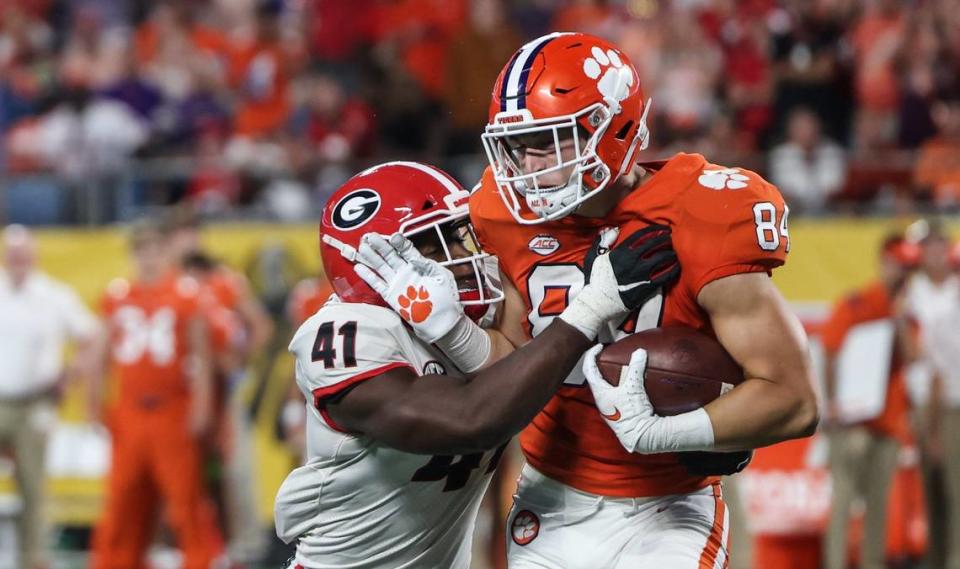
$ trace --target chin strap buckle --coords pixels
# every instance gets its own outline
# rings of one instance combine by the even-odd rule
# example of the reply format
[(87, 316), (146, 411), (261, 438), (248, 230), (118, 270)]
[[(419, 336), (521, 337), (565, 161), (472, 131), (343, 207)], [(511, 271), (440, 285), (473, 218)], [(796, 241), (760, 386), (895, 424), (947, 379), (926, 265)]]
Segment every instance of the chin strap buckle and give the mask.
[(339, 251), (344, 258), (351, 262), (355, 262), (357, 257), (357, 249), (329, 235), (325, 234), (322, 237), (322, 242), (328, 245)]

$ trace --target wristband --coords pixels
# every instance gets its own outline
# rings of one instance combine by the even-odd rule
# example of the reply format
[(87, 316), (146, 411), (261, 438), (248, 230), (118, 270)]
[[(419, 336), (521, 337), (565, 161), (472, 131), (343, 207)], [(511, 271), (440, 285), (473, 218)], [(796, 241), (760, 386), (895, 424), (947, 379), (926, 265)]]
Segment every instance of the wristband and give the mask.
[(646, 422), (640, 426), (639, 435), (633, 446), (633, 451), (645, 454), (691, 451), (711, 450), (714, 445), (714, 430), (709, 416), (705, 409), (702, 408), (675, 416), (659, 417), (655, 420)]
[(436, 346), (454, 363), (461, 372), (470, 373), (476, 371), (484, 365), (491, 354), (492, 344), (489, 334), (467, 317), (461, 317), (451, 330), (435, 342)]

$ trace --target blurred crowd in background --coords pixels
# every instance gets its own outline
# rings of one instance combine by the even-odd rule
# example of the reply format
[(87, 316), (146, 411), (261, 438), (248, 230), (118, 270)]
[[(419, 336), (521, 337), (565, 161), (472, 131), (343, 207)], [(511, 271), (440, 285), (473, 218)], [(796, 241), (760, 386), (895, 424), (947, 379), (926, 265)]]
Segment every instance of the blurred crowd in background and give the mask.
[(485, 164), (478, 139), (486, 121), (491, 87), (504, 62), (525, 41), (548, 31), (576, 30), (604, 37), (622, 47), (638, 68), (647, 96), (653, 98), (651, 159), (677, 151), (702, 152), (713, 162), (752, 168), (768, 176), (784, 191), (794, 213), (950, 211), (960, 201), (960, 12), (952, 0), (356, 0), (8, 0), (0, 4), (0, 165), (10, 173), (4, 186), (6, 220), (31, 223), (100, 222), (130, 218), (148, 207), (190, 200), (209, 215), (308, 218), (339, 183), (361, 167), (386, 157), (419, 159), (441, 165), (472, 186)]
[[(496, 75), (519, 45), (546, 32), (575, 30), (608, 38), (622, 48), (639, 70), (651, 111), (652, 142), (643, 159), (660, 159), (678, 151), (703, 153), (712, 162), (755, 169), (779, 186), (796, 216), (950, 214), (960, 207), (960, 13), (953, 0), (0, 0), (0, 224), (104, 224), (170, 208), (169, 260), (197, 278), (230, 281), (237, 292), (228, 304), (244, 339), (227, 377), (221, 431), (232, 434), (206, 474), (225, 488), (221, 528), (233, 558), (270, 557), (263, 537), (273, 535), (237, 496), (251, 498), (251, 471), (261, 487), (277, 463), (285, 476), (290, 458), (255, 449), (251, 422), (298, 453), (303, 444), (303, 408), (283, 360), (292, 327), (314, 312), (330, 291), (281, 239), (275, 223), (245, 241), (221, 223), (214, 234), (231, 247), (200, 250), (200, 218), (304, 221), (300, 242), (315, 259), (315, 222), (328, 194), (358, 169), (384, 160), (413, 159), (439, 165), (471, 187), (487, 164), (479, 144)], [(742, 499), (754, 540), (734, 539), (734, 547), (755, 545), (754, 567), (844, 567), (848, 548), (863, 568), (880, 567), (886, 558), (905, 567), (960, 568), (960, 523), (943, 524), (960, 519), (960, 339), (955, 324), (960, 315), (960, 251), (949, 226), (921, 222), (882, 245), (875, 282), (852, 290), (870, 276), (867, 226), (842, 218), (808, 230), (788, 269), (812, 294), (787, 296), (792, 301), (817, 301), (803, 320), (830, 369), (862, 326), (897, 324), (878, 346), (870, 344), (867, 359), (890, 361), (878, 383), (884, 421), (849, 421), (838, 411), (845, 381), (829, 376), (823, 432), (813, 439), (763, 450), (743, 476)], [(78, 301), (40, 273), (40, 268), (99, 294), (126, 255), (110, 238), (79, 231), (43, 236), (61, 248), (35, 272), (36, 250), (28, 229), (6, 227), (0, 284), (0, 348), (20, 357), (0, 379), (0, 437), (34, 448), (45, 443), (15, 434), (35, 428), (25, 396), (51, 421), (57, 416), (49, 401), (20, 385), (29, 370), (46, 389), (74, 371), (35, 366), (26, 354), (59, 361), (60, 344), (72, 339), (81, 362), (93, 326)], [(41, 557), (49, 538), (30, 516), (43, 508), (39, 455), (17, 463), (25, 505), (20, 545)], [(89, 534), (85, 524), (61, 519), (56, 549), (86, 551)], [(503, 564), (497, 504), (492, 505), (478, 534)], [(50, 442), (88, 457), (96, 451), (81, 431), (62, 429)], [(45, 350), (19, 349), (29, 326), (40, 326), (44, 316), (61, 323), (38, 331), (56, 340)], [(834, 280), (853, 289), (830, 310), (823, 287)], [(248, 262), (221, 255), (259, 241)], [(848, 535), (848, 512), (863, 518), (867, 526)], [(749, 553), (735, 552), (733, 568), (751, 567)], [(490, 493), (508, 505), (511, 482)], [(3, 540), (4, 511), (0, 511), (0, 555), (13, 551)], [(82, 526), (74, 548), (70, 524)], [(275, 546), (276, 564), (287, 552)]]

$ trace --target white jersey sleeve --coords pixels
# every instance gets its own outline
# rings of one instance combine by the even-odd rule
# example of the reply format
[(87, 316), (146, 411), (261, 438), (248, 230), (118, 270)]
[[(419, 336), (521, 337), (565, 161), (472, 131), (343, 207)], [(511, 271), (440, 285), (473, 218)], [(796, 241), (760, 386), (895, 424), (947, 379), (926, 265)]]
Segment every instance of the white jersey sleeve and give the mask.
[(288, 348), (296, 358), (296, 376), (299, 387), (306, 397), (316, 405), (336, 396), (357, 383), (398, 367), (413, 367), (404, 352), (405, 343), (409, 343), (408, 334), (398, 316), (388, 308), (370, 305), (352, 304), (330, 301), (300, 326)]

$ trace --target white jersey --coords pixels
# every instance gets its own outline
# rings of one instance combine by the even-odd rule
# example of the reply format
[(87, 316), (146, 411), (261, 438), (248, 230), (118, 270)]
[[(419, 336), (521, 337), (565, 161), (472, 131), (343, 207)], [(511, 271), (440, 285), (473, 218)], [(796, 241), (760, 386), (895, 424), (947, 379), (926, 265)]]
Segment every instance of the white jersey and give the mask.
[(908, 366), (906, 376), (908, 393), (914, 405), (924, 406), (928, 404), (935, 370), (930, 354), (924, 352), (931, 347), (931, 342), (927, 337), (937, 319), (960, 308), (960, 279), (952, 274), (940, 283), (935, 283), (925, 274), (921, 272), (914, 275), (907, 284), (905, 293), (907, 311), (919, 325), (922, 351), (919, 358)]
[(288, 349), (296, 356), (296, 381), (307, 402), (307, 463), (289, 474), (279, 491), (275, 505), (276, 534), (286, 543), (298, 540), (296, 562), (306, 569), (468, 568), (475, 520), (481, 499), (501, 453), (497, 451), (460, 456), (435, 456), (411, 454), (386, 447), (367, 437), (346, 432), (332, 421), (324, 407), (354, 385), (396, 367), (408, 367), (418, 375), (455, 373), (455, 368), (439, 351), (417, 339), (391, 309), (365, 304), (342, 303), (334, 297), (298, 329)]

